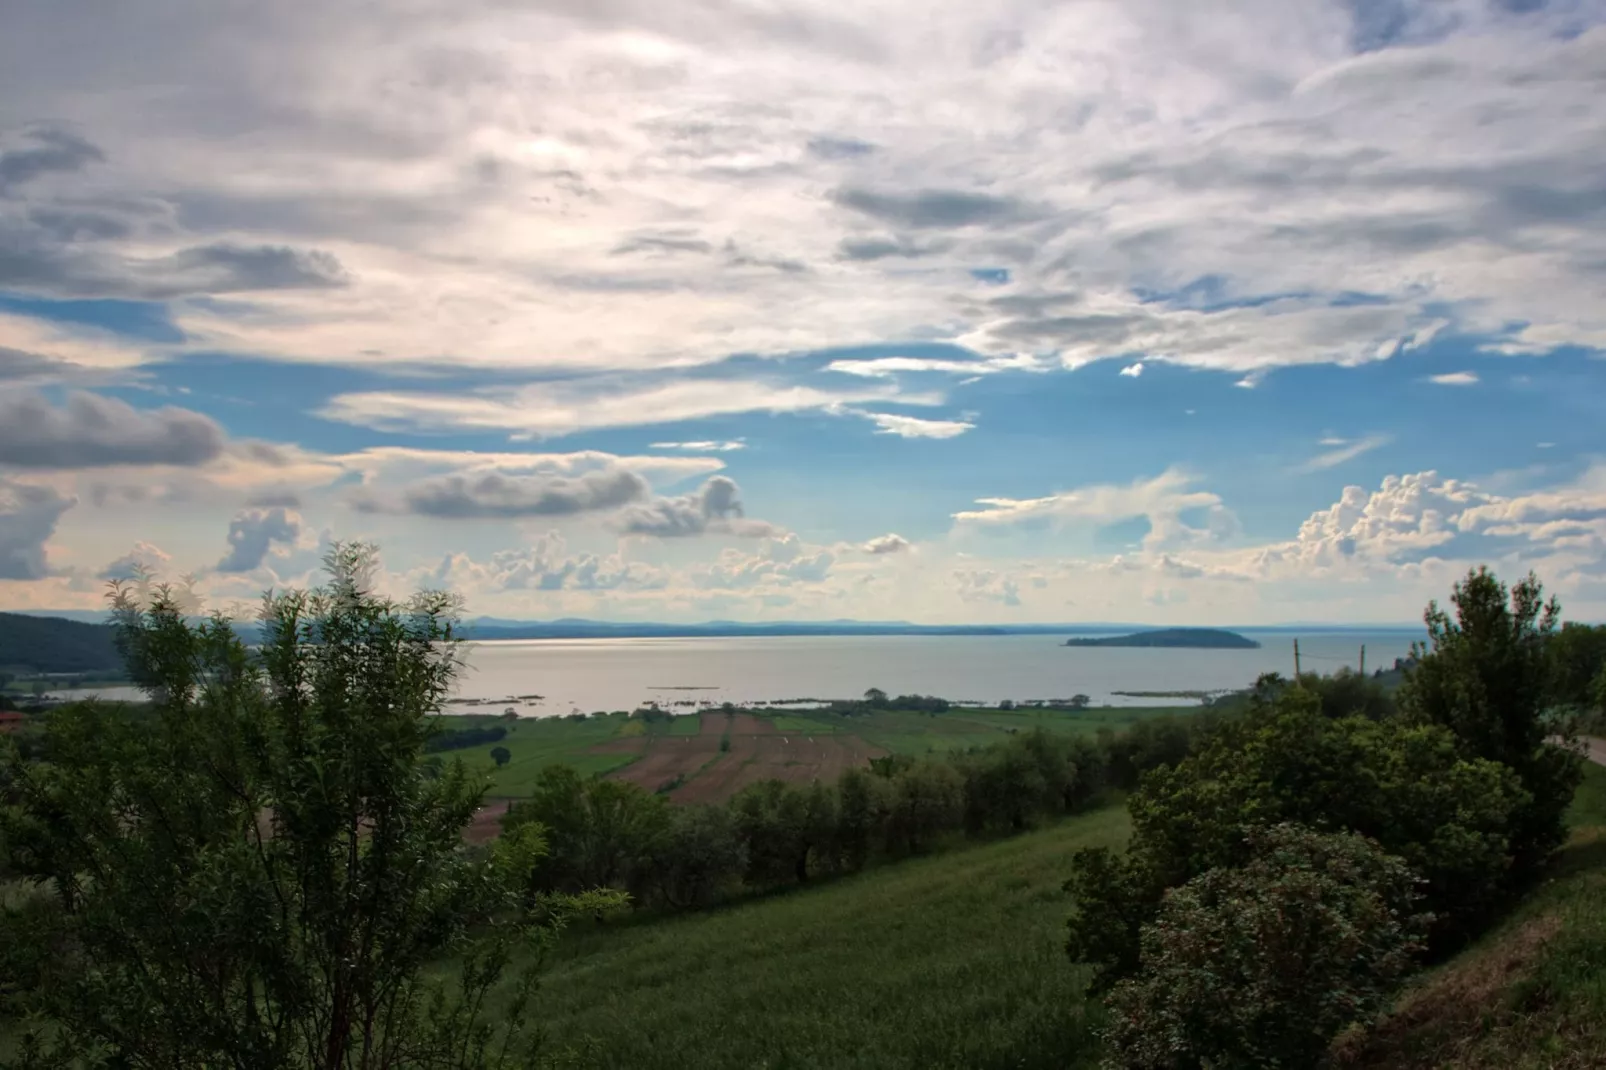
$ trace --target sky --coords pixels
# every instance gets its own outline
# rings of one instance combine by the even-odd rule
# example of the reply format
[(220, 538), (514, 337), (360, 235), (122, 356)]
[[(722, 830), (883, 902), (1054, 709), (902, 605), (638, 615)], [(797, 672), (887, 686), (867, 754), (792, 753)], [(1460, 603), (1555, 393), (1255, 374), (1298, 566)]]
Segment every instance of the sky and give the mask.
[(245, 606), (267, 589), (312, 584), (332, 542), (376, 542), (384, 592), (451, 588), (471, 614), (523, 619), (1237, 623), (1407, 623), (1479, 563), (1510, 580), (1532, 569), (1575, 620), (1606, 617), (1606, 0), (1250, 0), (1230, 5), (1085, 0), (389, 0), (382, 5), (216, 0), (0, 0), (0, 609), (95, 609), (110, 582), (144, 573), (186, 583), (212, 607)]

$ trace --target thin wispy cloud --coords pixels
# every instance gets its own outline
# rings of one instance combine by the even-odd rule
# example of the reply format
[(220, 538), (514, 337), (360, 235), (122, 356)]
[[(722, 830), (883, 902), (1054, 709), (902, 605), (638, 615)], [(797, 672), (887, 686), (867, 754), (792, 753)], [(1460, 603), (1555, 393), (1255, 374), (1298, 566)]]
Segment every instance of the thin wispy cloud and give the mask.
[(1428, 381), (1438, 385), (1455, 386), (1470, 386), (1478, 384), (1480, 380), (1479, 376), (1475, 373), (1467, 371), (1439, 374), (1428, 377)]
[(1319, 444), (1332, 447), (1297, 466), (1294, 471), (1304, 473), (1311, 473), (1323, 471), (1337, 467), (1388, 444), (1393, 440), (1391, 435), (1377, 434), (1350, 441), (1330, 437), (1322, 439)]

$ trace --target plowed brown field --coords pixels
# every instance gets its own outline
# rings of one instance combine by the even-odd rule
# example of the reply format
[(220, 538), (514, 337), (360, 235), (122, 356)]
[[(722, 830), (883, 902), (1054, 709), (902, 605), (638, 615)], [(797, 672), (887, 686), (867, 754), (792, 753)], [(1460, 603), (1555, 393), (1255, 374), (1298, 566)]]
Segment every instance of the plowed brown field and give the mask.
[[(698, 735), (689, 737), (663, 736), (611, 741), (593, 748), (596, 752), (617, 753), (641, 750), (643, 757), (609, 775), (657, 791), (681, 776), (686, 780), (667, 795), (675, 803), (705, 803), (725, 800), (745, 786), (770, 778), (803, 784), (817, 779), (831, 783), (847, 768), (862, 767), (871, 757), (886, 753), (857, 738), (823, 734), (815, 736), (780, 731), (771, 720), (744, 713), (703, 712)], [(729, 733), (730, 748), (722, 753), (718, 744)]]

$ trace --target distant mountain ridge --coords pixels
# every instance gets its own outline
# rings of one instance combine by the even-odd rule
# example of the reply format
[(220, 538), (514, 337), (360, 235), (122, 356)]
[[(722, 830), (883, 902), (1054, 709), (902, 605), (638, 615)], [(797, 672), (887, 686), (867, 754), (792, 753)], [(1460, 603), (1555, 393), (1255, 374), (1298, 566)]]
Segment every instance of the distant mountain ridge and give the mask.
[(65, 619), (0, 612), (0, 671), (24, 670), (35, 673), (112, 673), (122, 671), (123, 665), (115, 644), (114, 631), (108, 624), (95, 624)]
[[(470, 640), (839, 636), (1099, 636), (1162, 630), (1141, 624), (1105, 622), (994, 624), (920, 624), (904, 621), (857, 621), (853, 620), (746, 622), (724, 620), (690, 623), (601, 621), (581, 618), (529, 621), (483, 616), (463, 620), (459, 634)], [(111, 630), (107, 611), (28, 611), (0, 613), (12, 620), (9, 635), (16, 637), (34, 626), (22, 622), (52, 621), (93, 630), (77, 634), (103, 633), (109, 650)], [(1252, 633), (1320, 632), (1354, 634), (1421, 631), (1420, 625), (1335, 625), (1314, 624), (1246, 626), (1234, 630)], [(24, 640), (0, 635), (0, 665), (30, 663), (13, 653)], [(119, 666), (113, 655), (109, 663), (83, 668), (34, 668), (40, 672), (98, 671)], [(249, 642), (256, 634), (255, 622), (243, 621), (236, 627)], [(78, 666), (71, 653), (63, 653), (68, 662)]]

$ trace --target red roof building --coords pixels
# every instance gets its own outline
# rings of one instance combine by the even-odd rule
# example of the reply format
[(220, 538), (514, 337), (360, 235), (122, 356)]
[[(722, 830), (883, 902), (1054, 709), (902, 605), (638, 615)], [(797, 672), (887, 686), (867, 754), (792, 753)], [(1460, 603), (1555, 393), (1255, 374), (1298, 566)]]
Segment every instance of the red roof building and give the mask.
[(25, 719), (23, 713), (10, 711), (0, 711), (0, 732), (9, 732), (14, 731), (21, 727)]

